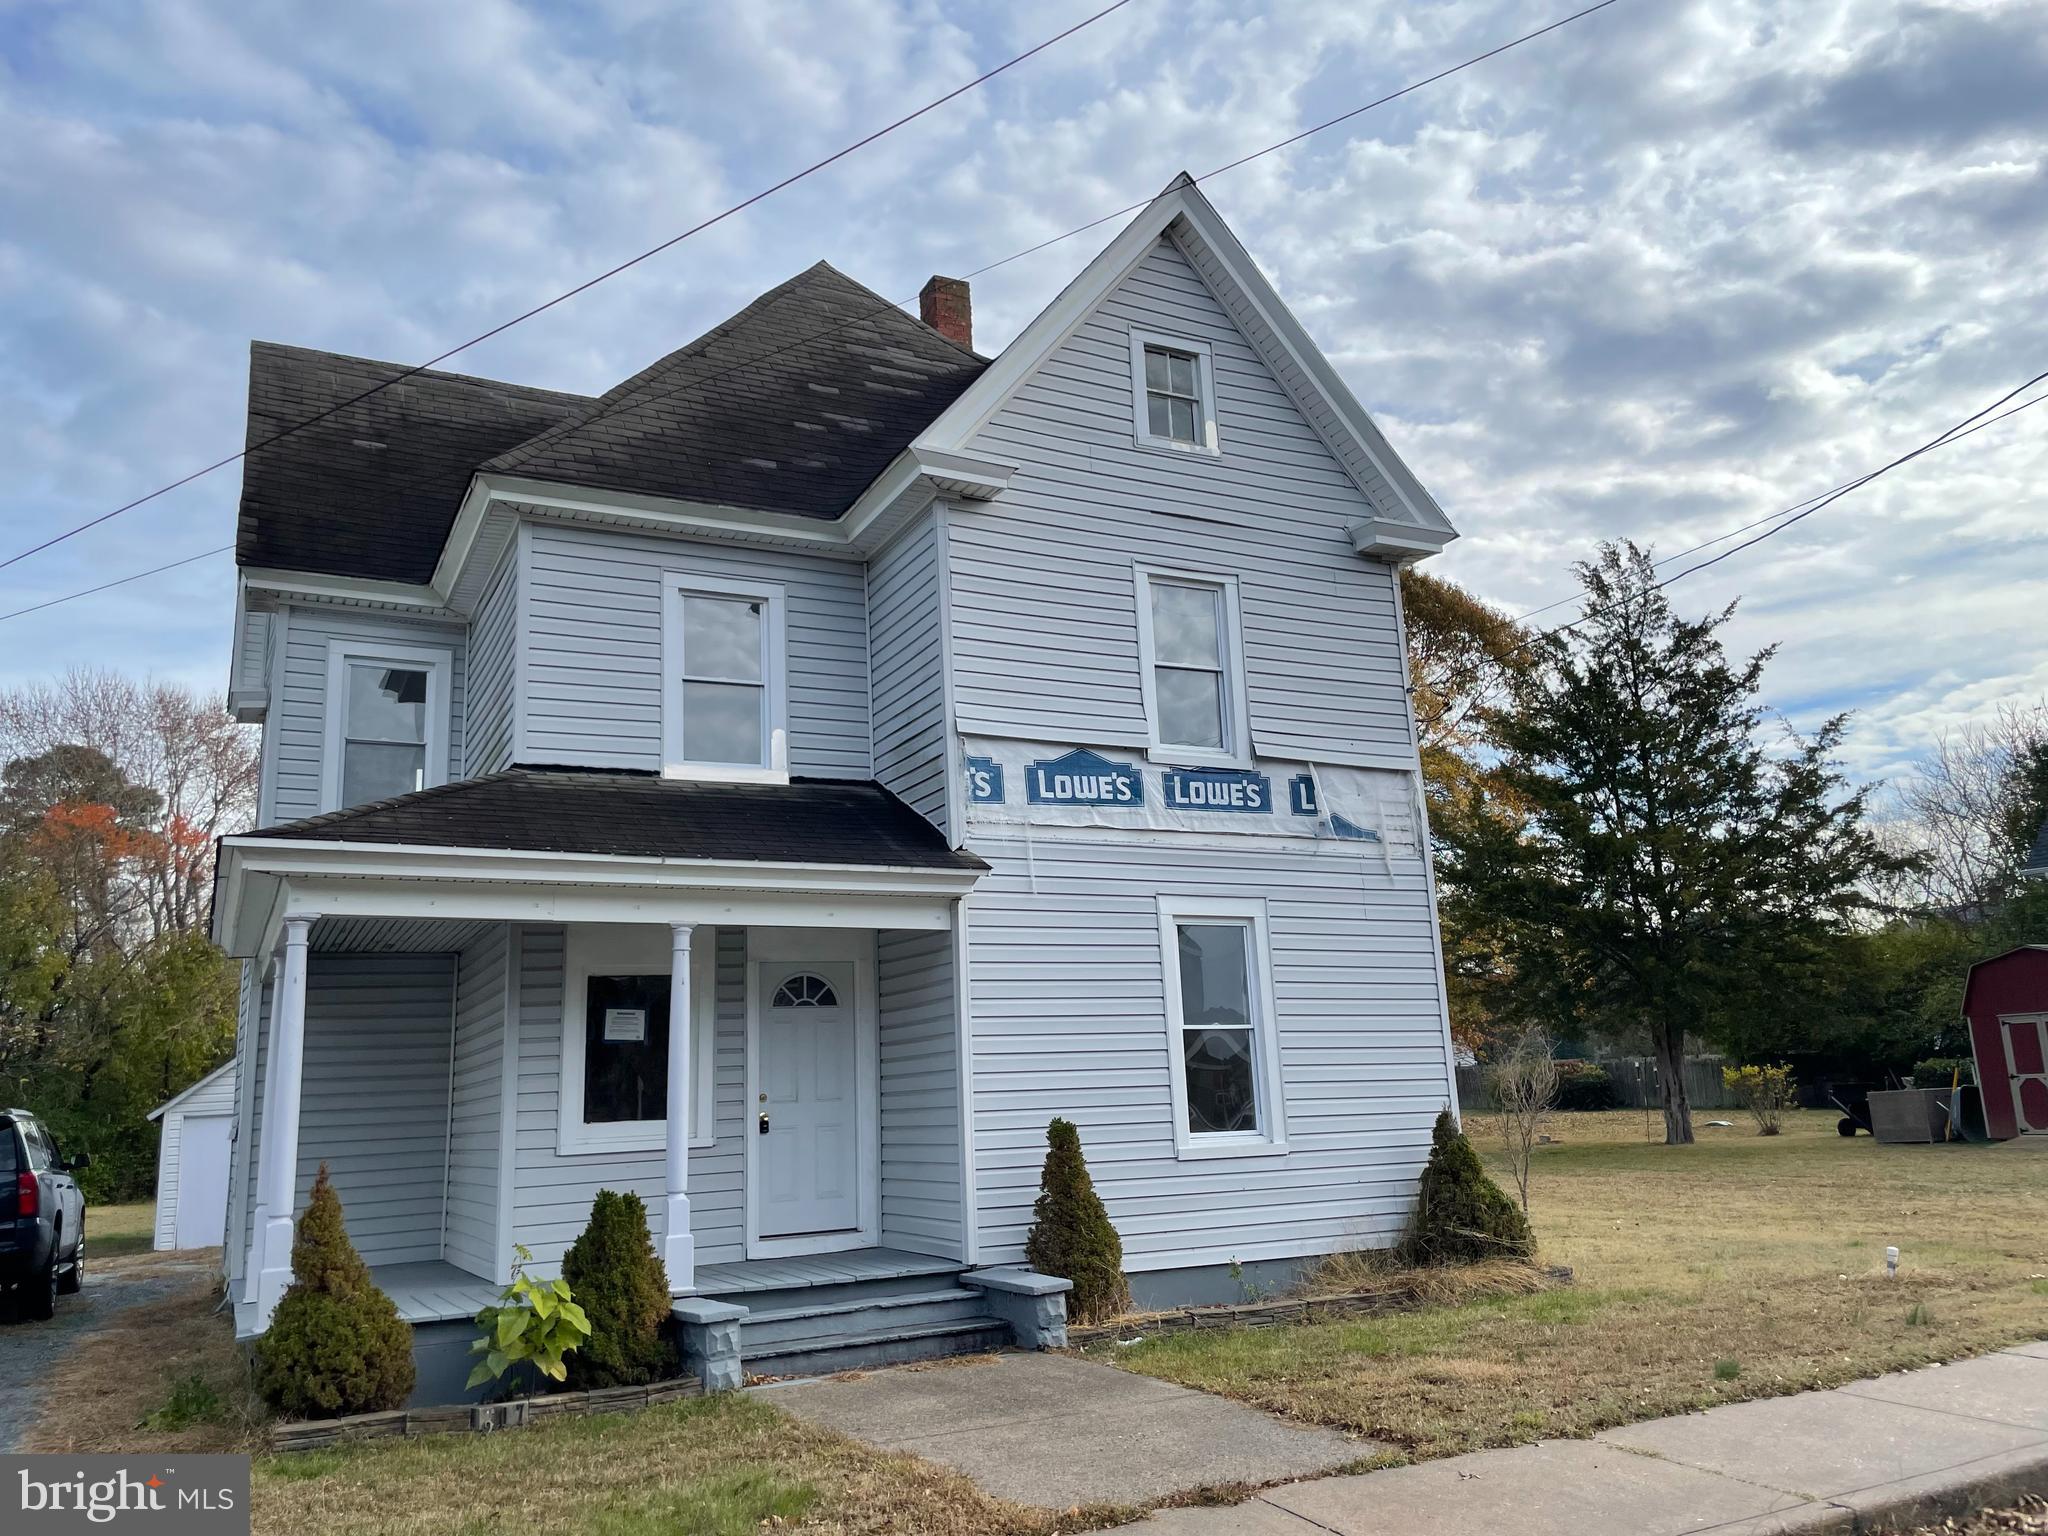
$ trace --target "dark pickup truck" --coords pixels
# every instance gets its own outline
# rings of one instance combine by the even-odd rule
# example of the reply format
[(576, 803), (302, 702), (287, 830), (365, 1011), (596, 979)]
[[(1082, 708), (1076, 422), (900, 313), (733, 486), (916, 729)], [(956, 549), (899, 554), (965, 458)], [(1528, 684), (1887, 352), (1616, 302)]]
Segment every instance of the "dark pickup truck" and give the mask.
[(28, 1110), (0, 1110), (0, 1288), (12, 1289), (21, 1315), (36, 1320), (53, 1316), (57, 1294), (75, 1294), (82, 1286), (85, 1260), (84, 1200), (71, 1171), (90, 1161), (83, 1154), (73, 1164), (65, 1161), (48, 1131)]

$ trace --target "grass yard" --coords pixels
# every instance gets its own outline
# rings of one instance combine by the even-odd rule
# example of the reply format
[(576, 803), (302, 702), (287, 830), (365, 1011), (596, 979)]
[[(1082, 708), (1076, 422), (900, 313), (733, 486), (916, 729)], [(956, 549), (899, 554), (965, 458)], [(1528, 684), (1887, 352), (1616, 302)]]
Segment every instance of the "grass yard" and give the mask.
[(154, 1241), (155, 1207), (153, 1200), (121, 1204), (87, 1207), (84, 1229), (87, 1235), (88, 1262), (152, 1251)]
[[(1574, 1434), (1728, 1401), (1822, 1386), (2048, 1335), (2048, 1146), (2038, 1141), (1987, 1147), (1886, 1147), (1836, 1136), (1833, 1114), (1796, 1113), (1780, 1138), (1759, 1138), (1744, 1115), (1733, 1129), (1700, 1129), (1701, 1144), (1678, 1150), (1647, 1141), (1641, 1112), (1562, 1116), (1550, 1129), (1561, 1144), (1536, 1149), (1530, 1207), (1545, 1262), (1572, 1265), (1578, 1284), (1538, 1295), (1494, 1298), (1380, 1320), (1175, 1336), (1093, 1352), (1131, 1369), (1369, 1436), (1417, 1458)], [(1510, 1187), (1491, 1124), (1475, 1115), (1469, 1129), (1497, 1179)], [(1902, 1249), (1900, 1277), (1885, 1278), (1886, 1245)]]
[(639, 1414), (572, 1419), (491, 1437), (454, 1436), (276, 1456), (260, 1452), (262, 1416), (211, 1282), (198, 1281), (162, 1303), (139, 1310), (87, 1338), (63, 1361), (24, 1449), (73, 1453), (255, 1451), (253, 1529), (264, 1536), (535, 1536), (553, 1532), (589, 1536), (754, 1536), (774, 1529), (870, 1536), (1032, 1536), (1114, 1522), (1131, 1512), (1101, 1508), (1078, 1521), (995, 1501), (959, 1475), (905, 1455), (883, 1453), (797, 1421), (757, 1398), (736, 1394), (666, 1406)]

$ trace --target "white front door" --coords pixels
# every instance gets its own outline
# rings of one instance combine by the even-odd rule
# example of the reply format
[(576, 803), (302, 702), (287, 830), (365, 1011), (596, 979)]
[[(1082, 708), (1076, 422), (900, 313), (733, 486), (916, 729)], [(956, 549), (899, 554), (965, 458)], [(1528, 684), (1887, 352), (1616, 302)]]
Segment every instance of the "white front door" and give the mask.
[(229, 1161), (231, 1116), (187, 1116), (182, 1119), (179, 1140), (178, 1188), (173, 1240), (179, 1249), (219, 1246), (223, 1241)]
[(772, 1239), (855, 1231), (862, 1226), (859, 1054), (853, 966), (845, 964), (772, 961), (759, 964), (757, 982), (760, 1003), (758, 1092), (752, 1131), (756, 1138), (754, 1172), (759, 1181), (759, 1237)]

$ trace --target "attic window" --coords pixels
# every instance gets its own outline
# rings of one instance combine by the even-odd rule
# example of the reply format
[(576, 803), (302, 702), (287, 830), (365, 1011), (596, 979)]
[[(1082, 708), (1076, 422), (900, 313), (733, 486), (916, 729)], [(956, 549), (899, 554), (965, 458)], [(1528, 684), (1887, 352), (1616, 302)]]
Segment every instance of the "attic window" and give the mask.
[(1213, 364), (1209, 348), (1201, 342), (1135, 331), (1130, 335), (1135, 440), (1139, 446), (1171, 451), (1216, 454), (1219, 450), (1215, 418)]

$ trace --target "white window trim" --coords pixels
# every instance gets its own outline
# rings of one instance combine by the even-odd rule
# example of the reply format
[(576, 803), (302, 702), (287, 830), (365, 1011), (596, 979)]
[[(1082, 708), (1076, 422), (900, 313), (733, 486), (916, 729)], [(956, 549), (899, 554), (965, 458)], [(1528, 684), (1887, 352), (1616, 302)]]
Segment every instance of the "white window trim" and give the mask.
[[(1162, 895), (1157, 898), (1175, 1148), (1178, 1160), (1284, 1155), (1288, 1150), (1286, 1107), (1282, 1083), (1277, 1014), (1273, 995), (1271, 946), (1264, 900)], [(1184, 1025), (1178, 957), (1177, 924), (1208, 919), (1233, 920), (1249, 926), (1250, 997), (1257, 1012), (1252, 1025), (1261, 1129), (1255, 1133), (1194, 1133), (1189, 1130), (1183, 1035)]]
[[(1238, 580), (1236, 576), (1137, 563), (1134, 569), (1141, 688), (1150, 760), (1176, 765), (1248, 768), (1253, 765)], [(1163, 743), (1160, 733), (1156, 687), (1151, 585), (1154, 580), (1215, 588), (1223, 594), (1221, 629), (1224, 726), (1227, 740), (1223, 750)]]
[[(777, 584), (732, 582), (684, 571), (669, 571), (663, 577), (663, 771), (665, 777), (720, 782), (787, 783), (789, 778), (786, 655), (786, 592)], [(742, 599), (764, 603), (763, 683), (765, 687), (767, 748), (765, 766), (695, 763), (683, 758), (683, 599), (687, 596)]]
[(453, 659), (452, 649), (334, 638), (328, 642), (325, 713), (325, 738), (322, 765), (321, 812), (345, 809), (341, 802), (348, 691), (346, 686), (348, 666), (360, 662), (397, 667), (426, 669), (428, 676), (425, 787), (434, 787), (449, 781), (450, 687)]
[[(667, 1146), (667, 1119), (590, 1123), (583, 1120), (587, 983), (593, 975), (672, 975), (673, 935), (669, 926), (573, 924), (567, 929), (562, 1014), (561, 1091), (558, 1109), (557, 1150), (560, 1155), (630, 1152), (659, 1153)], [(691, 1086), (690, 1148), (709, 1148), (717, 1144), (714, 1110), (716, 1042), (716, 928), (701, 924), (693, 931), (690, 962)]]
[[(1195, 339), (1133, 328), (1130, 334), (1130, 349), (1134, 440), (1137, 446), (1148, 450), (1218, 457), (1221, 453), (1212, 350), (1207, 343)], [(1148, 345), (1193, 355), (1197, 361), (1200, 397), (1202, 442), (1190, 443), (1154, 435), (1150, 430), (1146, 394), (1144, 354)]]

